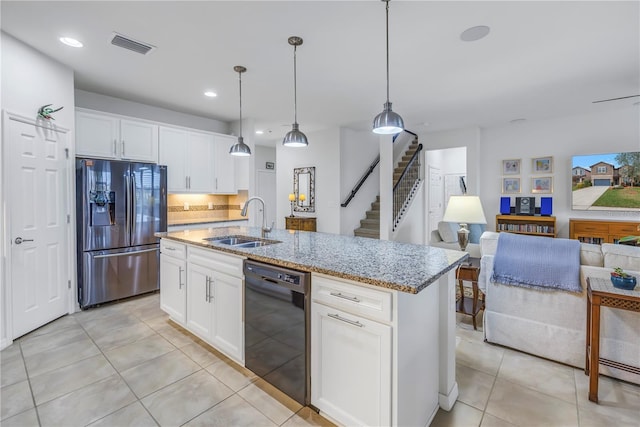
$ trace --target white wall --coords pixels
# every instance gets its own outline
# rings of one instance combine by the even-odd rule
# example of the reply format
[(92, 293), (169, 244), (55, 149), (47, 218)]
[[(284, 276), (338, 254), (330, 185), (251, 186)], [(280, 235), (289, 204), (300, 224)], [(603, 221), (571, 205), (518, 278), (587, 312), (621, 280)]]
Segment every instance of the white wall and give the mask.
[(75, 90), (75, 103), (77, 107), (85, 108), (105, 112), (133, 117), (169, 124), (208, 131), (229, 134), (231, 130), (229, 123), (222, 121), (204, 117), (196, 116), (158, 107), (100, 94), (81, 90)]
[(315, 167), (315, 183), (316, 211), (312, 213), (299, 212), (295, 214), (301, 216), (317, 217), (317, 231), (338, 234), (340, 233), (340, 140), (340, 131), (337, 127), (320, 131), (306, 134), (309, 144), (307, 148), (289, 148), (277, 143), (276, 150), (277, 197), (278, 201), (276, 228), (284, 229), (284, 217), (290, 214), (290, 205), (287, 195), (293, 191), (293, 169), (300, 167)]
[[(74, 121), (74, 112), (73, 71), (60, 63), (2, 32), (0, 33), (2, 49), (1, 54), (1, 104), (3, 110), (25, 116), (35, 118), (40, 107), (51, 103), (56, 108), (62, 106), (65, 107), (55, 114), (55, 124), (70, 130), (69, 139), (70, 146), (73, 155)], [(8, 316), (10, 315), (10, 302), (7, 291), (9, 285), (21, 285), (10, 283), (10, 277), (5, 277), (10, 248), (7, 244), (10, 237), (10, 225), (7, 218), (7, 207), (10, 203), (4, 184), (9, 182), (2, 172), (0, 178), (1, 225), (0, 232), (0, 303), (0, 346), (6, 343), (8, 333), (6, 328)], [(64, 261), (69, 263), (71, 279), (75, 290), (75, 263), (73, 257), (74, 246), (72, 244), (68, 259)], [(3, 133), (2, 148), (0, 155), (0, 163), (4, 172), (4, 162), (9, 161), (6, 157), (6, 149)], [(70, 299), (75, 301), (75, 291)], [(73, 229), (69, 237), (73, 241)]]
[[(378, 155), (379, 151), (379, 137), (370, 131), (356, 131), (342, 127), (340, 139), (340, 203), (344, 202), (350, 194), (354, 187)], [(365, 213), (370, 209), (371, 204), (379, 193), (379, 167), (377, 166), (351, 201), (347, 207), (341, 207), (340, 234), (352, 236), (355, 229), (360, 227), (360, 220), (365, 218)]]
[[(531, 196), (531, 163), (533, 157), (553, 156), (553, 200), (553, 214), (556, 218), (560, 238), (569, 236), (569, 218), (576, 218), (638, 220), (638, 212), (617, 212), (611, 211), (597, 212), (575, 211), (571, 210), (571, 161), (573, 155), (608, 153), (640, 150), (639, 108), (631, 106), (616, 110), (585, 115), (579, 115), (491, 128), (483, 130), (480, 157), (480, 180), (482, 184), (480, 195), (488, 222), (488, 229), (495, 229), (495, 216), (499, 211), (499, 202), (501, 194), (501, 159), (522, 158), (521, 178), (522, 196)], [(539, 196), (536, 202), (539, 207)]]

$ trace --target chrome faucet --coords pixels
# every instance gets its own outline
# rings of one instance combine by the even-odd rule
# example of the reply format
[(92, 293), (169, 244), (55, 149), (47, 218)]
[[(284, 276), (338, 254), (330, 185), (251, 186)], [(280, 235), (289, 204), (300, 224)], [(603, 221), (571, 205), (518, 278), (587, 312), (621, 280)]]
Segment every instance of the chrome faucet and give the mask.
[(241, 213), (242, 217), (247, 215), (247, 210), (249, 203), (253, 200), (257, 200), (261, 202), (262, 206), (262, 230), (261, 235), (264, 239), (267, 233), (271, 232), (273, 225), (273, 223), (271, 227), (266, 227), (266, 222), (265, 203), (263, 199), (257, 196), (255, 196), (248, 199), (245, 203), (242, 209)]

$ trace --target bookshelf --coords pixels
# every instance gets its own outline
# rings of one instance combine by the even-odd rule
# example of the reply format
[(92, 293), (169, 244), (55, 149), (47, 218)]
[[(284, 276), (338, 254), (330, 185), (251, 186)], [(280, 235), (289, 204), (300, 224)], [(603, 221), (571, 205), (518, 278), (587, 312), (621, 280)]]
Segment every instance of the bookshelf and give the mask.
[(569, 238), (579, 240), (585, 243), (599, 244), (606, 243), (616, 243), (620, 238), (631, 235), (640, 235), (640, 221), (633, 222), (625, 221), (598, 220), (576, 219), (570, 219), (569, 223), (570, 229), (570, 233)]
[(495, 228), (497, 232), (508, 232), (520, 234), (549, 237), (553, 238), (557, 236), (556, 219), (554, 216), (535, 216), (513, 215), (496, 215), (496, 226)]

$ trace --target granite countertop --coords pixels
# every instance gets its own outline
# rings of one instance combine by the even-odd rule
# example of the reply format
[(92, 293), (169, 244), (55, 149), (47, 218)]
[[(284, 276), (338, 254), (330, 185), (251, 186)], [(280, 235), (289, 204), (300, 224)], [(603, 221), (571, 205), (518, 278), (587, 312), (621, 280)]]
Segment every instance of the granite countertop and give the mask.
[(274, 230), (268, 234), (267, 239), (280, 241), (280, 243), (254, 248), (241, 248), (213, 243), (203, 238), (236, 235), (261, 236), (260, 227), (233, 226), (208, 229), (200, 229), (161, 233), (157, 233), (158, 237), (166, 238), (207, 248), (239, 255), (255, 260), (305, 271), (316, 272), (364, 283), (409, 293), (417, 293), (468, 258), (468, 253), (428, 246), (324, 233), (284, 230)]

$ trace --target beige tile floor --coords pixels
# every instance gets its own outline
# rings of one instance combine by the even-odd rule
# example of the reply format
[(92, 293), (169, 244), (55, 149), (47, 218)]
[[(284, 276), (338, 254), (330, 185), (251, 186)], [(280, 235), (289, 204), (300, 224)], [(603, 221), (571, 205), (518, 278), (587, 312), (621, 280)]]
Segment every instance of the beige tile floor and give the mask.
[[(181, 426), (327, 426), (332, 424), (311, 410), (300, 405), (191, 335), (173, 325), (159, 308), (159, 294), (153, 294), (63, 317), (19, 339), (0, 353), (1, 426)], [(586, 399), (588, 383), (583, 371), (482, 342), (482, 331), (473, 331), (469, 316), (458, 315), (457, 376), (461, 396), (451, 412), (439, 411), (432, 426), (640, 426), (640, 387), (606, 378), (600, 379), (600, 405), (593, 404)]]

